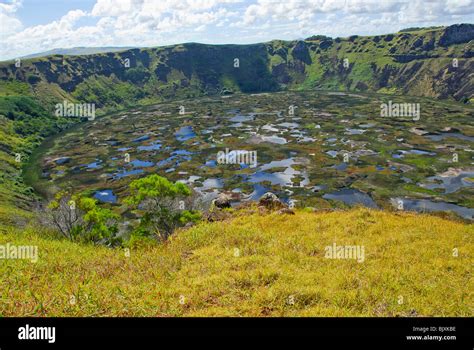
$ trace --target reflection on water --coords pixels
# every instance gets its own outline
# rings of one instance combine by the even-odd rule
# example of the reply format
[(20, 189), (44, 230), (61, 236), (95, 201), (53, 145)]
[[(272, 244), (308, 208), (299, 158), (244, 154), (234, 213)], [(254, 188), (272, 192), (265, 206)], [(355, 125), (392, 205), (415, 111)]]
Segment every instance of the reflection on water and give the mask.
[(269, 173), (261, 171), (255, 173), (250, 176), (248, 181), (254, 183), (264, 182), (266, 181), (271, 182), (272, 185), (289, 186), (293, 185), (291, 180), (293, 176), (292, 174), (278, 173)]
[(348, 135), (358, 135), (362, 134), (367, 130), (359, 129), (354, 129), (346, 128), (346, 130), (345, 134)]
[(112, 190), (102, 190), (100, 191), (96, 191), (93, 196), (95, 198), (102, 202), (107, 203), (115, 203), (117, 202), (117, 198), (114, 194)]
[(218, 178), (211, 178), (204, 180), (201, 187), (199, 188), (204, 191), (206, 190), (222, 188), (224, 185), (224, 183), (222, 179)]
[(121, 178), (133, 175), (135, 175), (143, 173), (143, 169), (138, 169), (128, 170), (123, 169), (123, 170), (117, 173), (112, 177), (115, 179), (121, 179)]
[(273, 124), (267, 124), (263, 126), (262, 125), (262, 130), (268, 131), (271, 132), (279, 132), (279, 129), (275, 128)]
[(444, 189), (446, 194), (453, 193), (464, 187), (474, 187), (474, 183), (466, 179), (474, 177), (474, 172), (462, 172), (455, 176), (433, 176), (426, 179), (428, 183), (423, 183), (419, 186), (429, 189)]
[(376, 125), (377, 124), (371, 123), (367, 123), (365, 124), (361, 124), (360, 123), (359, 128), (363, 128), (365, 129), (370, 128)]
[(439, 141), (443, 140), (447, 138), (455, 138), (467, 141), (474, 142), (474, 137), (468, 136), (460, 133), (448, 132), (447, 133), (435, 134), (429, 134), (424, 136), (426, 137), (433, 141)]
[(423, 212), (450, 211), (451, 211), (456, 213), (462, 217), (468, 219), (473, 219), (474, 213), (474, 209), (460, 206), (451, 203), (441, 202), (436, 202), (428, 200), (422, 199), (419, 200), (402, 198), (392, 198), (391, 202), (394, 208), (398, 208), (400, 200), (402, 201), (404, 210)]
[(305, 136), (299, 136), (299, 138), (297, 142), (299, 143), (303, 143), (312, 142), (316, 141), (316, 139), (311, 137)]
[(216, 160), (208, 160), (207, 162), (206, 160), (205, 166), (212, 168), (216, 167), (217, 165), (217, 164)]
[(139, 137), (131, 141), (134, 142), (140, 142), (145, 141), (151, 138), (150, 137), (149, 135), (145, 135), (140, 137)]
[(180, 141), (185, 141), (193, 138), (197, 136), (196, 135), (194, 132), (192, 127), (190, 126), (183, 126), (185, 127), (181, 127), (175, 134), (177, 140)]
[(398, 153), (392, 154), (392, 157), (398, 159), (404, 158), (404, 155), (408, 154), (421, 155), (426, 155), (433, 156), (437, 153), (428, 151), (416, 149), (411, 149), (409, 150), (397, 150)]
[(149, 161), (145, 161), (139, 160), (138, 159), (130, 162), (131, 165), (135, 168), (137, 168), (150, 167), (154, 165), (154, 163)]
[(264, 164), (260, 167), (260, 170), (264, 171), (272, 168), (283, 167), (290, 167), (295, 164), (297, 164), (294, 158), (289, 158), (285, 159), (276, 161), (271, 161), (270, 163)]
[(272, 143), (277, 144), (286, 144), (287, 142), (287, 140), (285, 138), (273, 135), (271, 136), (262, 136), (260, 137), (264, 140), (263, 141)]
[[(299, 184), (300, 187), (305, 186), (309, 184), (309, 179), (305, 171), (301, 171), (295, 170), (292, 166), (296, 164), (300, 164), (300, 162), (304, 162), (306, 160), (304, 158), (298, 159), (298, 161), (294, 158), (289, 158), (283, 160), (273, 161), (269, 163), (262, 165), (257, 172), (248, 176), (247, 181), (253, 183), (258, 183), (267, 181), (274, 185), (286, 186), (291, 187), (297, 185), (294, 181), (294, 177), (300, 176), (304, 178)], [(270, 173), (265, 171), (274, 168), (279, 168), (283, 167), (287, 168), (282, 172), (278, 172)]]
[(335, 165), (332, 167), (338, 171), (345, 171), (347, 169), (348, 165), (347, 163), (341, 163), (337, 165)]
[(90, 169), (97, 169), (101, 168), (100, 164), (102, 163), (99, 159), (98, 161), (87, 164), (86, 167)]
[(281, 126), (285, 128), (289, 128), (293, 129), (294, 128), (298, 128), (299, 126), (299, 124), (297, 123), (287, 122), (282, 123), (278, 124), (278, 126)]
[(149, 144), (151, 145), (143, 146), (138, 146), (137, 149), (141, 151), (145, 151), (158, 150), (160, 149), (162, 145), (156, 141), (156, 142)]
[(253, 192), (249, 195), (247, 199), (250, 200), (256, 201), (259, 200), (262, 195), (270, 191), (270, 189), (260, 184), (254, 184), (253, 187)]
[(254, 116), (252, 115), (236, 115), (230, 119), (230, 121), (236, 123), (240, 123), (254, 120)]
[(362, 204), (363, 205), (370, 208), (378, 208), (377, 204), (373, 200), (369, 195), (360, 191), (353, 189), (343, 189), (338, 191), (323, 195), (323, 198), (326, 199), (341, 201), (348, 205)]

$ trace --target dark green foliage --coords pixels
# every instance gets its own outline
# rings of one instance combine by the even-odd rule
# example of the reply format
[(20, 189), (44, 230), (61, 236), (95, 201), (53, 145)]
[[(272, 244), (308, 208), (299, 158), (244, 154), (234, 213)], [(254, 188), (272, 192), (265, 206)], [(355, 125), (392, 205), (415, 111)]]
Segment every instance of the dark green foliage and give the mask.
[(41, 77), (37, 75), (32, 74), (28, 74), (30, 75), (27, 75), (27, 79), (28, 83), (33, 84), (35, 84), (41, 81)]
[(59, 131), (72, 122), (73, 121), (54, 116), (31, 97), (21, 96), (0, 96), (0, 115), (3, 115), (14, 122), (14, 129), (17, 134), (24, 136), (32, 136), (37, 135), (41, 137), (45, 137)]
[[(242, 70), (235, 74), (235, 78), (239, 87), (242, 92), (249, 93), (267, 91), (274, 91), (278, 89), (277, 84), (271, 75), (266, 64), (263, 59), (257, 59), (249, 66), (246, 65), (244, 70)], [(250, 77), (255, 77), (251, 80)]]
[[(0, 165), (0, 223), (21, 220), (22, 216), (27, 214), (22, 210), (28, 208), (31, 200), (34, 196), (32, 189), (23, 182), (22, 169), (34, 148), (38, 146), (45, 137), (58, 132), (76, 121), (66, 118), (57, 118), (30, 96), (16, 96), (14, 92), (25, 90), (21, 84), (8, 83), (2, 86), (6, 90), (12, 92), (12, 95), (0, 96), (0, 156), (1, 160)], [(15, 159), (20, 154), (20, 163)], [(6, 213), (4, 208), (12, 208), (10, 213), (7, 209)]]
[(149, 72), (146, 68), (142, 67), (136, 67), (134, 68), (130, 68), (126, 70), (125, 75), (125, 79), (135, 84), (141, 84), (143, 83), (149, 78), (150, 74)]
[(317, 40), (323, 41), (329, 39), (327, 40), (332, 40), (332, 38), (324, 35), (314, 35), (304, 39), (307, 41), (319, 41)]
[[(78, 85), (72, 95), (79, 100), (88, 103), (95, 103), (98, 108), (100, 108), (108, 105), (123, 106), (129, 106), (137, 103), (135, 102), (146, 95), (144, 91), (138, 87), (128, 82), (122, 82), (116, 78), (97, 77), (99, 78), (92, 78)], [(137, 71), (133, 71), (132, 74), (138, 75)]]

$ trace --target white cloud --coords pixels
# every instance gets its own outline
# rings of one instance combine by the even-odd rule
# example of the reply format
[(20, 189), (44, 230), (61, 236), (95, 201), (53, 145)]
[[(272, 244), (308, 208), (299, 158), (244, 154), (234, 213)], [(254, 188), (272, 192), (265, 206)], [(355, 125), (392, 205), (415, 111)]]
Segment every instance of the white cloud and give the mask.
[(140, 1), (128, 0), (98, 0), (94, 6), (91, 12), (93, 16), (109, 16), (113, 17), (123, 15), (131, 12), (134, 6)]
[(11, 14), (16, 12), (22, 5), (22, 0), (13, 0), (8, 3), (0, 3), (0, 13), (9, 13)]
[(60, 19), (59, 23), (59, 27), (63, 29), (72, 29), (76, 22), (81, 18), (87, 16), (87, 13), (81, 10), (74, 10), (70, 11)]
[(16, 12), (22, 5), (22, 1), (18, 0), (14, 0), (9, 3), (0, 3), (0, 37), (4, 40), (3, 38), (11, 35), (21, 30), (23, 26), (20, 20), (15, 17)]
[(22, 23), (17, 19), (15, 17), (9, 16), (4, 13), (0, 12), (1, 33), (2, 41), (4, 36), (5, 37), (6, 37), (11, 35), (21, 30), (23, 27)]

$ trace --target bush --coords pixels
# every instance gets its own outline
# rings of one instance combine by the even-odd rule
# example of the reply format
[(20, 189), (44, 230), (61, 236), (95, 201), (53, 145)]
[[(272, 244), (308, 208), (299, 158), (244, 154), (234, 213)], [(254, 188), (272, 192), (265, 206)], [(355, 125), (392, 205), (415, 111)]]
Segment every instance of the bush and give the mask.
[(28, 76), (27, 74), (27, 79), (28, 83), (33, 84), (35, 84), (41, 81), (41, 77), (38, 76), (33, 74), (29, 74)]
[(125, 75), (126, 80), (127, 80), (135, 84), (143, 83), (144, 82), (150, 77), (150, 73), (143, 67), (133, 67), (135, 68), (130, 68), (126, 70)]
[(133, 210), (139, 213), (141, 217), (140, 224), (133, 235), (139, 236), (150, 235), (156, 235), (161, 239), (166, 239), (174, 230), (191, 222), (195, 222), (199, 220), (201, 216), (199, 212), (191, 208), (187, 209), (185, 199), (192, 195), (192, 191), (184, 184), (179, 182), (173, 183), (166, 179), (157, 175), (151, 175), (146, 177), (132, 181), (129, 186), (131, 195), (125, 199), (125, 203), (131, 206)]
[(46, 210), (47, 215), (43, 216), (50, 225), (54, 227), (60, 232), (62, 236), (72, 241), (90, 242), (111, 245), (115, 245), (121, 242), (116, 235), (118, 231), (118, 224), (119, 216), (114, 213), (110, 210), (99, 207), (95, 199), (78, 196), (72, 196), (63, 191), (58, 193), (53, 201), (48, 206)]

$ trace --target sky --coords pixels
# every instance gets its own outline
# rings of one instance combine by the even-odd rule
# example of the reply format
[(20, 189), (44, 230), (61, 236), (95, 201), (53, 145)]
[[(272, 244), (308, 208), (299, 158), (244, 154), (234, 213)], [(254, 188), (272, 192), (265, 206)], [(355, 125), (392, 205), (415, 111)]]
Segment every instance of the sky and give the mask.
[(352, 35), (374, 35), (394, 32), (407, 27), (422, 27), (460, 23), (474, 23), (474, 0), (0, 0), (0, 61), (57, 48), (115, 46), (148, 47), (168, 45), (186, 42), (197, 42), (213, 44), (235, 43), (244, 44), (269, 41), (275, 39), (291, 40), (304, 38), (317, 34), (335, 37), (346, 37)]

